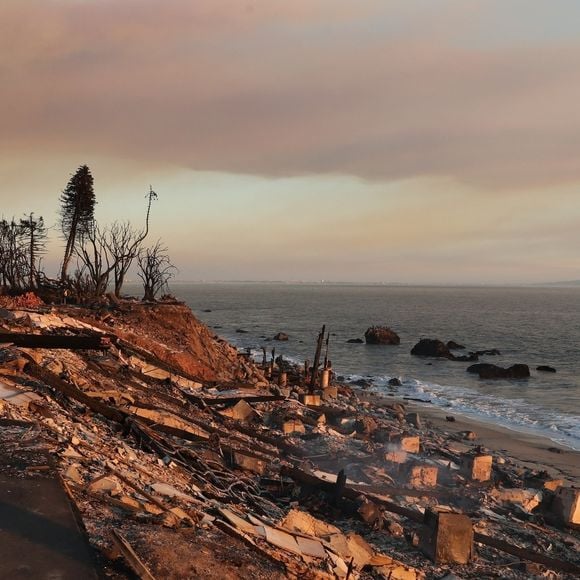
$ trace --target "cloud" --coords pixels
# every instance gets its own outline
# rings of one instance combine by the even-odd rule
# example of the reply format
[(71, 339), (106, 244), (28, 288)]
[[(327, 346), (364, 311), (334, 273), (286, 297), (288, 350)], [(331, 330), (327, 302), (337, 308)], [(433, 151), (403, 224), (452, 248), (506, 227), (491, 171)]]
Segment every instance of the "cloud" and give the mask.
[[(373, 180), (389, 180), (423, 176), (447, 176), (490, 189), (538, 187), (580, 180), (580, 117), (576, 111), (580, 96), (580, 42), (538, 39), (537, 26), (516, 46), (494, 41), (485, 47), (479, 22), (502, 24), (503, 3), (493, 2), (406, 2), (396, 7), (380, 1), (298, 0), (290, 2), (215, 0), (208, 2), (133, 0), (123, 1), (11, 0), (3, 3), (0, 30), (0, 69), (3, 79), (0, 107), (4, 114), (0, 150), (21, 153), (44, 150), (126, 158), (161, 165), (169, 163), (195, 169), (273, 176), (320, 174), (350, 174)], [(480, 39), (470, 44), (470, 34)]]

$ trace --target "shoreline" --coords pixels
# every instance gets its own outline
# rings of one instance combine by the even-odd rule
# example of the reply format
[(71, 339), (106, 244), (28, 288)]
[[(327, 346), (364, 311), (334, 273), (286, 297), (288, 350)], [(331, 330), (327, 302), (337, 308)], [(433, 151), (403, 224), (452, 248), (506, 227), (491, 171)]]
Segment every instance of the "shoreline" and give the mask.
[[(546, 436), (525, 433), (475, 419), (456, 413), (451, 410), (446, 411), (431, 404), (409, 401), (397, 396), (384, 396), (377, 393), (356, 389), (357, 395), (360, 399), (378, 406), (384, 406), (396, 403), (403, 404), (408, 412), (418, 412), (427, 427), (453, 436), (466, 431), (474, 431), (478, 437), (473, 441), (457, 440), (469, 446), (481, 445), (493, 452), (493, 454), (507, 458), (524, 467), (536, 470), (544, 470), (554, 477), (561, 478), (576, 486), (580, 481), (580, 452), (553, 441)], [(452, 415), (455, 419), (454, 423), (446, 420), (446, 415)]]

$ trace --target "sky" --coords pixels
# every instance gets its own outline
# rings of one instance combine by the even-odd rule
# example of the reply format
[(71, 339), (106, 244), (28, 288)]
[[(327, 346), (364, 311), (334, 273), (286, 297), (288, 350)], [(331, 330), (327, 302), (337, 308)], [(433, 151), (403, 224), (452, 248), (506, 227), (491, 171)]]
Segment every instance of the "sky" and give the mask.
[(0, 11), (0, 215), (17, 217), (32, 211), (54, 227), (46, 266), (56, 271), (63, 247), (56, 226), (59, 194), (78, 165), (88, 164), (94, 174), (98, 221), (103, 224), (125, 219), (141, 228), (150, 184), (159, 196), (152, 209), (150, 242), (162, 238), (183, 280), (283, 280), (429, 284), (517, 284), (580, 279), (580, 2), (574, 0), (225, 0), (1, 0)]

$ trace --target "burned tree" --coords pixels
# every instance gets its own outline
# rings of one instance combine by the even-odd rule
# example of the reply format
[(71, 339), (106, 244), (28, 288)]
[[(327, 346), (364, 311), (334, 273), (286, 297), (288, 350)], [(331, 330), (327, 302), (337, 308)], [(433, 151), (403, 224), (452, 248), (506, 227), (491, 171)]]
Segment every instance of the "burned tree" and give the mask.
[(34, 214), (30, 213), (25, 219), (20, 219), (19, 227), (21, 231), (21, 237), (26, 246), (26, 250), (28, 261), (28, 285), (30, 289), (35, 288), (39, 269), (40, 256), (44, 253), (46, 248), (47, 232), (42, 215), (37, 219), (34, 218)]
[(78, 262), (78, 271), (75, 275), (75, 281), (84, 280), (84, 291), (91, 297), (97, 298), (106, 292), (111, 274), (115, 267), (115, 261), (109, 250), (110, 240), (110, 231), (102, 231), (96, 222), (92, 222), (83, 234), (75, 250)]
[(108, 242), (109, 246), (108, 248), (114, 260), (115, 265), (113, 273), (115, 286), (114, 290), (115, 296), (120, 297), (126, 274), (137, 257), (142, 243), (149, 233), (149, 221), (152, 202), (157, 196), (150, 186), (145, 224), (145, 229), (139, 232), (133, 230), (129, 222), (117, 222), (113, 223), (110, 229), (110, 236)]
[(65, 282), (69, 265), (79, 241), (87, 233), (94, 221), (94, 209), (96, 202), (93, 186), (94, 181), (88, 165), (82, 165), (70, 179), (60, 198), (61, 203), (60, 218), (61, 231), (66, 243), (61, 272), (61, 281)]
[(28, 262), (23, 241), (23, 231), (13, 218), (10, 222), (3, 218), (0, 222), (0, 274), (2, 287), (11, 289), (13, 291), (23, 290), (26, 286), (27, 282)]
[(171, 262), (167, 253), (167, 248), (158, 240), (154, 246), (150, 248), (146, 248), (140, 251), (138, 257), (139, 276), (143, 282), (144, 294), (143, 301), (154, 301), (158, 293), (167, 286), (168, 281), (176, 274), (176, 268)]

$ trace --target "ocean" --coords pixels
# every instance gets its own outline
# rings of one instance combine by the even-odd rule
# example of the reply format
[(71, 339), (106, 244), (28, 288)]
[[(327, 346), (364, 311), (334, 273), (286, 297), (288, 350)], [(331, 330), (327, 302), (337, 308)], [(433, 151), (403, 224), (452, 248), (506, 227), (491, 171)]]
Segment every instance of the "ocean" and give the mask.
[[(261, 347), (274, 348), (287, 359), (301, 363), (306, 359), (313, 360), (317, 335), (324, 323), (331, 334), (329, 353), (335, 372), (349, 382), (364, 378), (371, 381), (374, 390), (427, 401), (452, 413), (464, 415), (519, 431), (542, 435), (569, 447), (580, 450), (580, 288), (530, 287), (443, 287), (365, 286), (321, 284), (201, 283), (172, 285), (172, 292), (191, 307), (195, 314), (218, 334), (240, 348), (251, 348), (257, 359), (261, 360)], [(445, 342), (453, 340), (466, 346), (468, 350), (499, 349), (502, 355), (481, 357), (480, 361), (506, 366), (518, 363), (528, 364), (533, 375), (527, 380), (483, 380), (465, 371), (471, 363), (410, 356), (410, 351), (420, 338), (437, 338)], [(368, 326), (385, 324), (392, 328), (402, 337), (400, 346), (376, 346), (346, 343), (350, 339), (363, 337)], [(557, 369), (555, 375), (536, 371), (537, 365), (548, 365)], [(271, 341), (277, 332), (286, 332), (290, 338), (288, 342)], [(402, 386), (393, 389), (386, 383), (393, 377), (401, 378)]]

